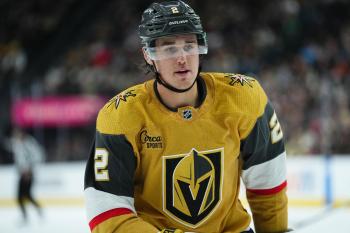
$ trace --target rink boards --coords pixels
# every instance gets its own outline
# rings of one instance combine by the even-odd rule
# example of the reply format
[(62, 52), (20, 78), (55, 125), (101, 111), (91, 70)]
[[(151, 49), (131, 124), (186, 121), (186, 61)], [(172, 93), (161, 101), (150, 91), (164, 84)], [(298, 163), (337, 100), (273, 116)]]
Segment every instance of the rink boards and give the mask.
[[(290, 206), (294, 207), (303, 206), (315, 207), (324, 205), (327, 201), (332, 203), (336, 206), (349, 206), (350, 200), (350, 186), (346, 185), (350, 179), (350, 174), (349, 170), (350, 164), (350, 156), (333, 156), (328, 159), (323, 156), (290, 156), (287, 161), (288, 193)], [(33, 190), (35, 195), (43, 205), (56, 205), (83, 206), (84, 202), (83, 197), (83, 186), (85, 163), (83, 162), (53, 163), (44, 164), (36, 169), (36, 182)], [(0, 183), (1, 187), (0, 196), (0, 207), (9, 207), (15, 205), (14, 199), (16, 196), (17, 174), (14, 166), (0, 166)], [(243, 202), (245, 197), (241, 194)]]

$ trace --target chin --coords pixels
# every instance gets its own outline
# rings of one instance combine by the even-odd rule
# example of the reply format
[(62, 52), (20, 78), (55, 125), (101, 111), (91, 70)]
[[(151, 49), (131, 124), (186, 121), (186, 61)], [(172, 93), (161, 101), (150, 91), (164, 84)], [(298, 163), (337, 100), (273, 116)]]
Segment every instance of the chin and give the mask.
[(180, 83), (182, 84), (177, 85), (180, 86), (177, 88), (182, 89), (186, 89), (190, 87), (195, 81), (195, 78), (189, 78), (191, 79), (182, 80), (184, 81)]
[(188, 73), (181, 74), (177, 73), (175, 73), (175, 77), (176, 79), (180, 79), (182, 81), (190, 81), (192, 83), (194, 81), (195, 77), (192, 72), (188, 72)]

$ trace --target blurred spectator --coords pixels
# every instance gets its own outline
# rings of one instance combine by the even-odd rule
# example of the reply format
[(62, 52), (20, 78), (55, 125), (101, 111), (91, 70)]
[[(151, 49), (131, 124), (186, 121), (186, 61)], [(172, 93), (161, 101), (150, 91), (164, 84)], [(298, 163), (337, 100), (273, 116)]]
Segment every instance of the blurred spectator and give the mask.
[(2, 59), (2, 70), (5, 74), (6, 76), (6, 73), (14, 73), (14, 75), (18, 75), (22, 73), (26, 67), (27, 59), (26, 55), (24, 51), (20, 45), (18, 41), (13, 41), (9, 43), (7, 50)]

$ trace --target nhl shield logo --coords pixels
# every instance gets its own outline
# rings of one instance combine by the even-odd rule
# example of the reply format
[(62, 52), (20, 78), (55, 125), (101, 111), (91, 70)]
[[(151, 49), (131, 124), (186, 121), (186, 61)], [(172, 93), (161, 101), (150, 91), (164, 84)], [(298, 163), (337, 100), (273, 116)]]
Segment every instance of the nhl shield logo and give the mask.
[(188, 120), (192, 119), (192, 110), (190, 109), (185, 109), (187, 110), (183, 110), (182, 114), (184, 119)]
[(224, 153), (223, 148), (199, 152), (193, 149), (187, 154), (164, 156), (163, 159), (163, 210), (171, 217), (177, 221), (189, 227), (193, 228), (197, 227), (205, 221), (215, 210), (221, 200), (222, 184), (222, 164)]

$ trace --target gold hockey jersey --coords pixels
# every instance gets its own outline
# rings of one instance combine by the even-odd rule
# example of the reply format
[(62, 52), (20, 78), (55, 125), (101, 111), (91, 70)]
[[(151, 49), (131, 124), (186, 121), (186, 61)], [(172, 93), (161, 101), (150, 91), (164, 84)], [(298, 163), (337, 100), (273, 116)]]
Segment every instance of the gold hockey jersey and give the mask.
[(282, 130), (275, 113), (264, 92), (257, 80), (243, 75), (218, 73), (200, 73), (197, 84), (201, 102), (195, 107), (189, 106), (171, 110), (163, 104), (156, 89), (157, 82), (152, 80), (130, 88), (115, 96), (100, 110), (97, 120), (96, 138), (87, 165), (85, 175), (85, 191), (87, 214), (91, 231), (95, 233), (156, 233), (166, 228), (180, 229), (186, 232), (209, 233), (239, 233), (249, 229), (251, 218), (239, 200), (240, 181), (241, 177), (247, 189), (247, 196), (252, 212), (256, 232), (284, 232), (287, 228), (287, 212), (285, 152)]

